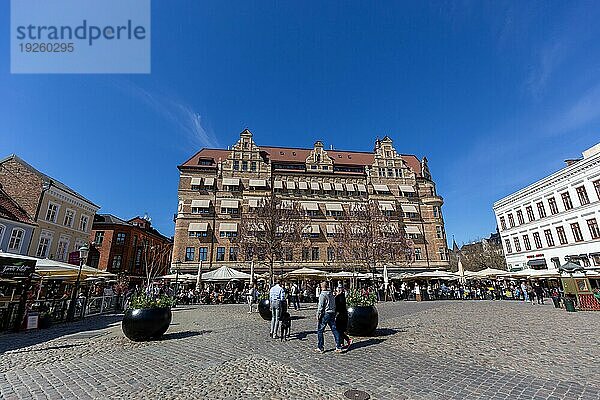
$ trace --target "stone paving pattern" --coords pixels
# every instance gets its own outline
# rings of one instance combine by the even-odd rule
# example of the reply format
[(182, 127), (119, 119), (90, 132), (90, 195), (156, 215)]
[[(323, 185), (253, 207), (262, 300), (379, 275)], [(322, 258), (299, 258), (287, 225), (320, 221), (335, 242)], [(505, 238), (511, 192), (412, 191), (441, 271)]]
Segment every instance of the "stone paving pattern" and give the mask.
[(133, 343), (122, 336), (119, 315), (95, 317), (69, 325), (62, 325), (39, 331), (0, 335), (0, 399), (105, 399), (201, 399), (343, 399), (343, 393), (350, 389), (364, 390), (374, 399), (600, 399), (600, 313), (586, 312), (570, 313), (551, 307), (504, 301), (440, 301), (423, 303), (403, 302), (378, 304), (380, 322), (376, 337), (357, 339), (349, 352), (335, 355), (331, 332), (326, 332), (325, 344), (329, 351), (324, 354), (315, 353), (316, 342), (314, 306), (293, 312), (292, 341), (282, 342), (268, 338), (269, 324), (256, 314), (248, 315), (243, 305), (181, 307), (174, 311), (172, 324), (162, 341)]

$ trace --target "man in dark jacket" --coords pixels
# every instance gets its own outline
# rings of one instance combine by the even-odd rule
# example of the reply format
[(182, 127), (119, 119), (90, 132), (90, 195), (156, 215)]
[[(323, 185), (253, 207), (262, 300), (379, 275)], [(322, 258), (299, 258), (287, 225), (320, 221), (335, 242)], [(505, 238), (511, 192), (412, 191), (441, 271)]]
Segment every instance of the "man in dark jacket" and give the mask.
[(324, 353), (324, 343), (323, 332), (328, 324), (334, 336), (336, 344), (336, 352), (340, 353), (343, 351), (341, 346), (339, 334), (336, 328), (335, 319), (335, 299), (331, 291), (330, 291), (328, 282), (321, 282), (321, 291), (319, 297), (317, 312), (318, 326), (317, 334), (318, 340), (318, 346), (316, 351), (320, 353)]

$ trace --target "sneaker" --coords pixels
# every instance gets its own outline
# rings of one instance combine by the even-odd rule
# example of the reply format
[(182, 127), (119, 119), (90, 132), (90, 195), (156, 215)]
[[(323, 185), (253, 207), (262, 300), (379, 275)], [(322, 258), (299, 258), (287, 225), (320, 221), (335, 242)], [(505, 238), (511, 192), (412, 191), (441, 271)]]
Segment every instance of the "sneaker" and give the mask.
[(341, 348), (336, 348), (335, 351), (335, 353), (342, 353), (345, 351)]
[(352, 345), (353, 341), (352, 338), (348, 338), (350, 339), (348, 340), (346, 348), (348, 348)]
[(318, 349), (313, 350), (316, 352), (322, 354), (324, 353), (324, 350), (322, 349), (316, 348)]

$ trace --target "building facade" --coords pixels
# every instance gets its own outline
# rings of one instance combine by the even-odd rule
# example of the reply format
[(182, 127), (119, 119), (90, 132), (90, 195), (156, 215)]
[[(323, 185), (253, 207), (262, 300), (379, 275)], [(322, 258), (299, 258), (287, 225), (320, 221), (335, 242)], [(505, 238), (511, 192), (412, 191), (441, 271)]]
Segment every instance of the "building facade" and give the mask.
[(32, 219), (0, 186), (0, 251), (9, 253), (25, 255), (29, 246), (32, 237), (35, 224)]
[(374, 152), (361, 152), (326, 150), (319, 140), (310, 149), (257, 146), (250, 131), (244, 129), (238, 142), (229, 149), (202, 149), (179, 167), (178, 208), (175, 220), (173, 263), (190, 270), (197, 270), (201, 261), (207, 268), (227, 265), (249, 270), (249, 262), (241, 258), (235, 241), (241, 214), (259, 205), (262, 197), (271, 195), (300, 204), (311, 220), (311, 249), (302, 249), (277, 265), (277, 271), (281, 272), (303, 267), (338, 270), (344, 267), (344, 262), (332, 260), (329, 240), (330, 224), (350, 209), (353, 204), (373, 200), (397, 222), (409, 240), (414, 256), (411, 260), (398, 264), (397, 268), (429, 269), (447, 268), (449, 264), (442, 209), (443, 199), (438, 195), (425, 158), (419, 160), (416, 156), (398, 154), (389, 136), (376, 141)]
[(26, 252), (28, 255), (40, 258), (48, 258), (66, 262), (75, 261), (78, 257), (78, 249), (84, 244), (88, 243), (93, 218), (99, 207), (83, 196), (64, 184), (44, 174), (14, 154), (0, 161), (0, 183), (5, 190), (33, 220), (37, 224)]
[(146, 217), (136, 217), (126, 221), (109, 214), (97, 214), (94, 219), (90, 239), (92, 243), (89, 258), (90, 266), (113, 273), (127, 275), (132, 281), (144, 279), (146, 275), (146, 265), (150, 258), (160, 257), (158, 252), (153, 252), (152, 248), (161, 246), (161, 254), (165, 253), (161, 260), (156, 258), (157, 268), (153, 275), (157, 276), (167, 274), (171, 258), (172, 240), (164, 236), (152, 227), (150, 219)]
[(566, 167), (496, 202), (493, 207), (502, 239), (502, 243), (508, 268), (514, 270), (529, 268), (544, 269), (554, 269), (570, 260), (586, 267), (600, 266), (600, 143), (583, 153), (583, 158), (576, 160), (567, 160)]

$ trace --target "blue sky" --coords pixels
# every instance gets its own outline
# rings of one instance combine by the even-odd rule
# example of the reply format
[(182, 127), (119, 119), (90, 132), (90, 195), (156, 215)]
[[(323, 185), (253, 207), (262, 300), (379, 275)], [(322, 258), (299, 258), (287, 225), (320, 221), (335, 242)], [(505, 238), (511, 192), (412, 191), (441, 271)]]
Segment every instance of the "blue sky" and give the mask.
[(458, 243), (484, 236), (495, 230), (492, 202), (562, 167), (563, 159), (580, 156), (581, 151), (600, 141), (600, 5), (595, 2), (544, 1), (540, 2), (406, 2), (178, 1), (154, 0), (152, 4), (152, 73), (148, 75), (10, 75), (9, 49), (9, 1), (0, 2), (0, 93), (0, 157), (14, 152), (50, 175), (75, 188), (101, 206), (101, 211), (127, 218), (148, 212), (157, 228), (167, 235), (173, 235), (172, 217), (177, 205), (178, 165), (202, 147), (233, 145), (244, 127), (253, 130), (257, 144), (308, 147), (318, 138), (339, 149), (371, 150), (376, 136), (390, 135), (398, 152), (426, 155), (440, 194), (445, 198), (444, 211), (448, 236), (455, 235)]

